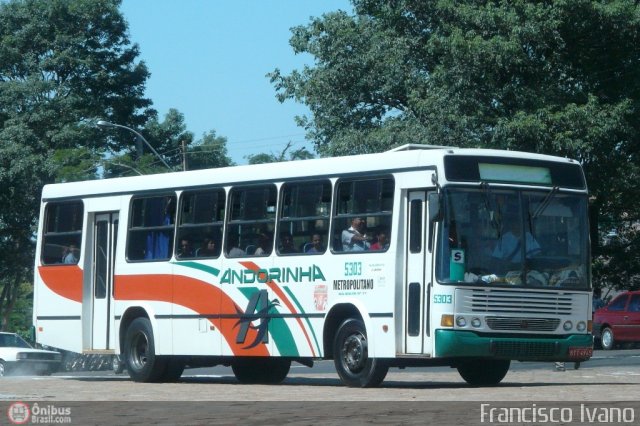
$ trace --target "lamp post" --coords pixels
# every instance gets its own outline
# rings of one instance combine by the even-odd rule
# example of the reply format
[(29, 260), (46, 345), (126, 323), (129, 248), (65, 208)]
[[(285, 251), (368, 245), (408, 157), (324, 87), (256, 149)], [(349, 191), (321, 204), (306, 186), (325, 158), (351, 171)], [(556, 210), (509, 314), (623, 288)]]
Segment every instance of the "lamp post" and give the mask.
[(139, 141), (143, 141), (151, 151), (169, 170), (173, 171), (171, 167), (167, 163), (160, 155), (142, 135), (142, 134), (131, 128), (126, 126), (112, 123), (102, 120), (100, 120), (96, 123), (98, 127), (105, 128), (120, 128), (125, 129), (135, 134)]

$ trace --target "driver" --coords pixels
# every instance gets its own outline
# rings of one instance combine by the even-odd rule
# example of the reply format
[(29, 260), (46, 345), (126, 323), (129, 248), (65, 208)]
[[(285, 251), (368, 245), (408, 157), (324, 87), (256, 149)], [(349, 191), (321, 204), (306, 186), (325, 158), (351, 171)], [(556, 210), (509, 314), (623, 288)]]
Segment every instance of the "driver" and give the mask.
[[(492, 257), (514, 263), (522, 262), (522, 228), (518, 212), (511, 210), (503, 219), (503, 232), (496, 245), (493, 250)], [(524, 241), (527, 259), (533, 257), (541, 252), (540, 246), (531, 233), (527, 231)]]

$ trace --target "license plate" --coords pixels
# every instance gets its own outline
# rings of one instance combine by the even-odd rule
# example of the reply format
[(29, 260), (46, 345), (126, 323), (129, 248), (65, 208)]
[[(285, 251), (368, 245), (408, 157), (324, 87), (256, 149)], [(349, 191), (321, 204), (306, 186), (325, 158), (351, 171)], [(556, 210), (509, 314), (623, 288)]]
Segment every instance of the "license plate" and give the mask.
[(589, 358), (592, 356), (593, 352), (593, 348), (589, 347), (588, 348), (580, 347), (570, 347), (568, 353), (569, 357), (573, 359), (582, 359)]

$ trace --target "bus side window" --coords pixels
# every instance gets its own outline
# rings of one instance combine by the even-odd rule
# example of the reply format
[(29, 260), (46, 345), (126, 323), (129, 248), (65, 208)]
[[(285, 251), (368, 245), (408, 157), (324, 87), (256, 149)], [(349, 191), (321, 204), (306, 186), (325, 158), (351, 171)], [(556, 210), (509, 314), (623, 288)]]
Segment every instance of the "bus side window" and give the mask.
[(177, 237), (176, 242), (185, 240), (191, 242), (191, 251), (187, 252), (180, 251), (180, 247), (176, 247), (176, 258), (183, 259), (196, 257), (205, 258), (215, 258), (219, 257), (221, 250), (222, 226), (223, 228), (226, 197), (224, 189), (219, 188), (207, 190), (186, 191), (181, 195), (178, 222)]
[(77, 264), (79, 260), (82, 238), (82, 231), (84, 214), (82, 201), (73, 201), (75, 202), (49, 203), (45, 209), (45, 219), (41, 256), (41, 260), (43, 265), (60, 264)]
[(322, 254), (327, 249), (323, 246), (318, 245), (319, 249), (309, 250), (314, 235), (318, 235), (322, 241), (326, 241), (329, 230), (329, 213), (331, 201), (331, 182), (327, 179), (316, 181), (284, 183), (281, 190), (281, 204), (278, 225), (279, 242), (277, 248), (278, 255), (286, 255), (295, 253)]
[[(354, 180), (342, 180), (338, 182), (336, 191), (337, 197), (334, 217), (331, 243), (333, 252), (370, 252), (372, 244), (377, 244), (376, 236), (383, 232), (391, 242), (394, 181), (392, 177), (383, 177)], [(386, 243), (382, 243), (383, 249), (374, 251), (383, 252), (390, 248)]]
[(268, 256), (272, 252), (275, 221), (277, 194), (276, 186), (272, 184), (255, 186), (235, 187), (231, 189), (229, 197), (230, 209), (225, 231), (225, 254), (229, 257), (260, 256)]
[(174, 194), (152, 197), (136, 198), (132, 199), (127, 250), (127, 259), (133, 261), (151, 260), (155, 261), (168, 260), (171, 256), (171, 250), (173, 242), (176, 198)]

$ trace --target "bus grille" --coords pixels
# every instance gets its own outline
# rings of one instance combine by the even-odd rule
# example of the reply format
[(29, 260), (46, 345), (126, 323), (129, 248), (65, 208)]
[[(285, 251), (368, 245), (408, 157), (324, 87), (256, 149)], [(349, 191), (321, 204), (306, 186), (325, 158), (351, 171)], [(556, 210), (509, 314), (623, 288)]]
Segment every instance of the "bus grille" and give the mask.
[(489, 328), (493, 330), (508, 331), (552, 331), (556, 330), (560, 323), (560, 319), (554, 318), (535, 318), (513, 317), (503, 317), (487, 316), (486, 321)]
[(459, 289), (456, 293), (456, 311), (468, 313), (505, 314), (513, 313), (518, 314), (555, 315), (572, 315), (572, 296), (552, 293), (518, 291), (499, 289)]
[(517, 359), (521, 359), (552, 356), (556, 354), (556, 344), (553, 342), (522, 342), (499, 341), (491, 343), (491, 351), (493, 355), (500, 357), (504, 357)]

